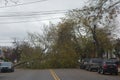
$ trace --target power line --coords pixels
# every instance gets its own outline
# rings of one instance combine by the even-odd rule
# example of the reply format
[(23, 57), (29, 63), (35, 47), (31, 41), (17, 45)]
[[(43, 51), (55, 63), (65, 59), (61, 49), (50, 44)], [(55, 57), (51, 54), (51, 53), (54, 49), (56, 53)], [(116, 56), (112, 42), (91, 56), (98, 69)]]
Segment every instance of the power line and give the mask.
[[(0, 12), (1, 13), (0, 18), (3, 18), (1, 19), (6, 18), (4, 19), (8, 18), (6, 19), (13, 18), (23, 18), (21, 19), (26, 18), (40, 17), (38, 16), (44, 17), (50, 15), (54, 15), (63, 14), (67, 13), (67, 10), (52, 10), (50, 11), (39, 11), (25, 12)], [(6, 13), (7, 13), (7, 14), (6, 15)], [(2, 14), (3, 14), (3, 15), (2, 16)]]
[(64, 17), (58, 17), (56, 18), (44, 19), (31, 21), (25, 20), (27, 21), (22, 21), (10, 22), (0, 22), (0, 24), (9, 24), (18, 23), (22, 23), (33, 22), (40, 21), (44, 21), (54, 19), (59, 19)]
[(5, 15), (0, 15), (0, 17), (27, 17), (25, 16), (29, 17), (30, 16), (31, 17), (32, 16), (45, 15), (49, 15), (56, 14), (67, 13), (64, 11), (60, 11), (62, 12), (50, 12), (46, 13), (34, 12), (29, 13), (25, 14), (27, 13), (23, 13), (19, 14), (21, 13), (17, 14), (18, 13)]
[[(36, 16), (41, 16), (42, 15), (60, 14), (60, 13), (65, 13), (65, 10), (53, 10), (53, 11), (37, 11), (37, 12), (31, 12), (31, 13), (29, 13), (27, 12), (27, 14), (25, 14), (26, 12), (24, 14), (22, 13), (22, 14), (17, 14), (17, 12), (12, 12), (12, 13), (15, 13), (15, 14), (11, 14), (11, 15), (0, 15), (1, 18), (11, 18), (11, 17), (17, 17), (18, 18), (19, 17), (19, 18), (25, 18), (26, 17), (26, 18), (32, 18)], [(50, 19), (41, 19), (41, 20), (35, 20), (33, 21), (33, 20), (31, 21), (31, 20), (22, 20), (22, 21), (8, 22), (8, 21), (6, 22), (4, 21), (4, 22), (0, 22), (0, 24), (27, 23), (27, 22), (45, 21), (45, 20), (51, 20), (51, 19), (59, 19), (63, 17), (51, 18)], [(58, 12), (57, 12), (58, 11)], [(11, 13), (11, 12), (10, 12)]]
[(1, 13), (22, 13), (20, 12), (25, 13), (39, 13), (52, 12), (57, 12), (61, 11), (59, 12), (64, 11), (73, 10), (71, 9), (65, 9), (63, 10), (55, 10), (43, 11), (30, 11), (24, 12), (26, 11), (22, 12), (23, 11), (19, 12), (0, 12)]
[(2, 43), (7, 42), (16, 42), (14, 41), (18, 42), (25, 41), (29, 41), (26, 39), (15, 39), (17, 40), (11, 39), (0, 39), (0, 42), (4, 42)]
[(18, 4), (14, 5), (6, 6), (1, 6), (0, 8), (2, 8), (13, 7), (23, 5), (27, 5), (31, 4), (36, 3), (47, 1), (48, 0), (39, 0), (37, 1), (31, 2)]
[(1, 43), (14, 43), (12, 42), (0, 42)]

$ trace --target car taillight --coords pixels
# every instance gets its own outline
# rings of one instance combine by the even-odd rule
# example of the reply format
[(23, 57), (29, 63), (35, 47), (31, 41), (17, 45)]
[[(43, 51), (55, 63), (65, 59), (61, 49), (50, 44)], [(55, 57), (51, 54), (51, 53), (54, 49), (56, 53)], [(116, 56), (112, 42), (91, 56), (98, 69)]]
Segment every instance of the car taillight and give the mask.
[(106, 69), (107, 67), (106, 63), (105, 65), (104, 63), (103, 68)]

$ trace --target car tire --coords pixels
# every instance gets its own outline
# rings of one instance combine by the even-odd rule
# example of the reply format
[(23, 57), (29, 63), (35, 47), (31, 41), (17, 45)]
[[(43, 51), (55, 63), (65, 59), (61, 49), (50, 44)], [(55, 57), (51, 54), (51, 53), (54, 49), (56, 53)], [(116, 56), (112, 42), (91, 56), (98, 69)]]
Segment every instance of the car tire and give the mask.
[(14, 72), (14, 69), (11, 71)]
[(91, 66), (90, 68), (89, 66), (88, 71), (92, 71)]
[(81, 69), (82, 69), (81, 65), (80, 68)]
[(100, 75), (100, 69), (99, 69), (97, 71)]
[(88, 71), (88, 67), (87, 67), (84, 69)]
[(105, 74), (104, 70), (102, 68), (101, 70), (101, 74)]
[(6, 71), (2, 70), (1, 70), (2, 73)]
[(115, 75), (118, 75), (118, 72), (116, 72)]

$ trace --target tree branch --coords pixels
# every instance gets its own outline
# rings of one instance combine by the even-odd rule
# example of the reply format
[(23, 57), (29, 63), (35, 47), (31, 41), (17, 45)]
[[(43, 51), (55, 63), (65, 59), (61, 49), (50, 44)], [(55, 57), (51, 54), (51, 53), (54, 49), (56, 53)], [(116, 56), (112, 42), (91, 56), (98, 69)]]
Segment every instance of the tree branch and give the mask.
[(110, 6), (109, 6), (108, 10), (109, 9), (120, 3), (120, 1), (117, 2)]

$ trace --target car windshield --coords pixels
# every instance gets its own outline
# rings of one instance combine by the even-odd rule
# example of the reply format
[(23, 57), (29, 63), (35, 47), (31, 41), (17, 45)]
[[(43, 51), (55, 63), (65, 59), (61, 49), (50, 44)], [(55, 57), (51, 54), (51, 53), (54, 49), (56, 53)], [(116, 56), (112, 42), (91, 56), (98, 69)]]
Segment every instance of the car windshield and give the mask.
[(106, 64), (116, 64), (113, 62), (106, 62)]
[(88, 62), (90, 60), (86, 58), (85, 60), (84, 58), (84, 62)]
[(92, 62), (95, 63), (101, 63), (103, 61), (100, 59), (93, 59)]
[(5, 62), (1, 63), (0, 62), (0, 66), (11, 66), (11, 63)]

